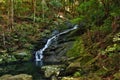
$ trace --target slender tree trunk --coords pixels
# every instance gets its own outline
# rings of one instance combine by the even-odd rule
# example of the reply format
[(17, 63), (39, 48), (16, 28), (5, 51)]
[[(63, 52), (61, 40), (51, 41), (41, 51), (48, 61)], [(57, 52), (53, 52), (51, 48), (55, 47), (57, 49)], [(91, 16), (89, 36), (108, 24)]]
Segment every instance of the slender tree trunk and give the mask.
[[(10, 4), (9, 2), (10, 6), (10, 11), (8, 13), (10, 12), (9, 18), (10, 22), (9, 20), (10, 24), (10, 28), (12, 29), (13, 28), (14, 20), (14, 9), (13, 4), (14, 6), (14, 0), (10, 0)], [(9, 6), (8, 5), (8, 7), (9, 7)]]
[[(7, 14), (8, 18), (7, 23), (7, 27), (10, 23), (10, 11), (9, 10), (10, 8), (8, 6), (7, 10), (8, 10)], [(9, 1), (8, 4), (9, 6)]]
[(110, 6), (108, 1), (102, 0), (101, 0), (102, 4), (103, 4), (105, 13), (105, 17), (107, 18), (109, 14), (109, 6)]
[(1, 37), (2, 35), (2, 42), (4, 46), (4, 49), (6, 45), (5, 38), (5, 28), (6, 30), (5, 26), (7, 25), (4, 25), (0, 26), (1, 28), (2, 26), (2, 29), (0, 33), (1, 35), (2, 33)]
[(36, 12), (36, 0), (32, 0), (33, 6), (33, 21), (35, 24)]
[(46, 3), (45, 0), (42, 0), (41, 5), (42, 3), (42, 17), (44, 21), (45, 15), (45, 9), (44, 11)]
[(65, 0), (63, 2), (64, 7), (63, 11), (64, 9), (63, 13), (64, 11), (64, 15), (66, 15), (66, 4)]
[(6, 45), (5, 41), (5, 37), (4, 30), (2, 35), (3, 37), (3, 45), (5, 46)]

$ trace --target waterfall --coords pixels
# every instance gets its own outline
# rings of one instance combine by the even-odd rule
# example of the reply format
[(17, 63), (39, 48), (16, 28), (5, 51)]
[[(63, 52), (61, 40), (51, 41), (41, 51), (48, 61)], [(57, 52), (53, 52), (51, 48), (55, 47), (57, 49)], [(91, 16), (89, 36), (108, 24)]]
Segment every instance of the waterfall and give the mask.
[(55, 35), (47, 40), (47, 42), (43, 48), (37, 51), (36, 50), (35, 57), (36, 61), (41, 61), (43, 57), (43, 53), (51, 44), (53, 40), (56, 40), (56, 38), (63, 34), (67, 33), (78, 28), (78, 25), (75, 25), (73, 28), (66, 30), (60, 33)]

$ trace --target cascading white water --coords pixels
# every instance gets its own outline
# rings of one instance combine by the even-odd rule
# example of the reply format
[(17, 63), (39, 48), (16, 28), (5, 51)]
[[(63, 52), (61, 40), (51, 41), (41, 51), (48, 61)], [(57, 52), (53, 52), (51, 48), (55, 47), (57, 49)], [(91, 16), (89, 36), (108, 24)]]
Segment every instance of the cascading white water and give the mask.
[(35, 57), (36, 61), (41, 61), (43, 57), (43, 53), (51, 44), (53, 40), (54, 40), (61, 35), (69, 32), (78, 28), (78, 25), (75, 25), (74, 27), (65, 31), (55, 35), (55, 36), (52, 37), (47, 40), (47, 42), (43, 48), (37, 51), (36, 50)]

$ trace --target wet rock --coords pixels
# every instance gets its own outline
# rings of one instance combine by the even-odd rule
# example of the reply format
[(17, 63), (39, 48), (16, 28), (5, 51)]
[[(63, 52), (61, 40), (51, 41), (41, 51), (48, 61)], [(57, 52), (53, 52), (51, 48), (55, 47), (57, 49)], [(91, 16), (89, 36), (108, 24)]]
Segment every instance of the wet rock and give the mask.
[(66, 21), (64, 22), (65, 24), (68, 28), (72, 28), (74, 26), (70, 21)]
[(62, 62), (66, 60), (67, 59), (65, 55), (66, 55), (67, 51), (72, 47), (73, 42), (66, 42), (61, 44), (60, 44), (55, 47), (50, 47), (47, 49), (46, 50), (44, 54), (43, 53), (44, 57), (43, 61), (44, 59), (44, 62), (61, 62), (62, 60)]
[(67, 69), (72, 68), (80, 68), (81, 66), (80, 67), (80, 62), (72, 62), (74, 63), (70, 63), (70, 64), (67, 68)]
[(9, 75), (4, 75), (0, 77), (0, 80), (32, 80), (32, 76), (27, 74), (21, 74), (17, 75), (13, 75), (15, 76)]
[(59, 31), (58, 30), (54, 30), (52, 33), (52, 37), (53, 36), (59, 33)]
[(74, 73), (75, 73), (75, 71), (79, 69), (81, 66), (80, 67), (80, 62), (72, 62), (74, 63), (70, 63), (66, 69), (65, 73), (68, 75), (70, 75)]
[(56, 62), (60, 62), (60, 58), (59, 60), (58, 56), (54, 55), (50, 55), (50, 56), (44, 58), (44, 62), (55, 63)]
[(72, 77), (63, 77), (62, 80), (84, 80), (79, 77), (77, 78)]
[(58, 79), (54, 74), (52, 77), (51, 75), (51, 80), (58, 80)]
[(42, 48), (43, 48), (46, 43), (48, 38), (44, 37), (43, 38), (35, 42), (37, 43), (33, 43), (36, 45), (34, 47), (34, 51), (36, 51)]
[(11, 77), (13, 76), (9, 74), (7, 74), (2, 76), (1, 75), (0, 80), (7, 80)]
[(44, 76), (47, 78), (49, 78), (54, 75), (54, 76), (58, 76), (60, 72), (61, 68), (61, 65), (50, 65), (48, 66), (44, 66), (40, 69), (44, 72)]

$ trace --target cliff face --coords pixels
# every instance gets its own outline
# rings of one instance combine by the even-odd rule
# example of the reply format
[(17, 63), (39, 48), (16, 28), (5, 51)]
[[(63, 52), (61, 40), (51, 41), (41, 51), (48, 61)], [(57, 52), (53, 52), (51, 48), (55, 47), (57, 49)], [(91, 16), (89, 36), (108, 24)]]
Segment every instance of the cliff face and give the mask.
[(74, 30), (59, 36), (59, 37), (56, 38), (56, 40), (54, 40), (50, 46), (44, 51), (43, 56), (44, 56), (43, 61), (48, 62), (59, 62), (67, 60), (67, 58), (66, 53), (72, 48), (73, 44), (74, 43), (76, 39), (79, 34), (83, 34), (80, 32), (80, 28), (76, 29), (78, 30)]

